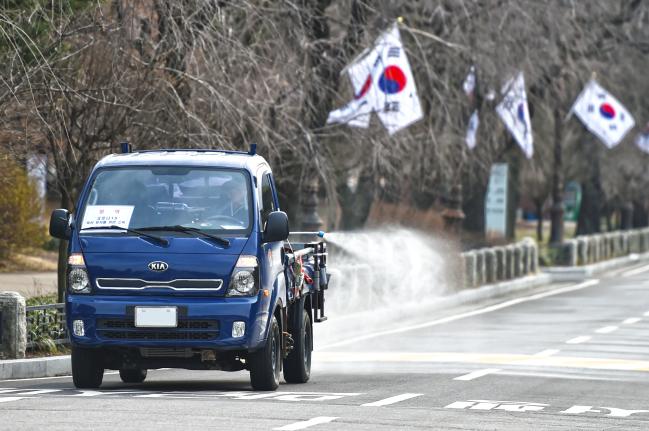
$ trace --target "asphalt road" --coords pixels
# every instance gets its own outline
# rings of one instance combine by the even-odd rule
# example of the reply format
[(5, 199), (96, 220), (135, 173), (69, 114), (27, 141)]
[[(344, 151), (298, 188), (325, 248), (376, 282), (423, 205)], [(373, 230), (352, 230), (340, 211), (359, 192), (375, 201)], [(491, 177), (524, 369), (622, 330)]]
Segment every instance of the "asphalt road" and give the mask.
[(38, 429), (57, 430), (315, 430), (393, 430), (397, 429), (492, 430), (648, 430), (649, 422), (649, 265), (643, 264), (585, 282), (552, 286), (543, 292), (436, 315), (422, 313), (410, 321), (386, 322), (363, 334), (328, 328), (315, 355), (311, 382), (304, 385), (281, 385), (277, 392), (251, 392), (246, 372), (230, 373), (171, 370), (151, 371), (145, 384), (123, 385), (114, 373), (107, 375), (100, 391), (75, 391), (69, 377), (0, 382), (0, 430)]

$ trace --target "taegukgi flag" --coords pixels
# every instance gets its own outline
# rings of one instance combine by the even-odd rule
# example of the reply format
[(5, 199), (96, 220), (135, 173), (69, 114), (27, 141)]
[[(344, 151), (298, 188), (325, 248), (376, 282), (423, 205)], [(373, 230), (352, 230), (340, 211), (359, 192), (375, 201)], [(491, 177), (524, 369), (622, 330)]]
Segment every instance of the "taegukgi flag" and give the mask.
[(636, 138), (635, 142), (638, 147), (639, 148), (643, 151), (649, 153), (649, 122), (648, 122), (643, 132), (640, 133)]
[(496, 106), (496, 111), (528, 159), (532, 157), (533, 153), (533, 136), (527, 100), (523, 73), (519, 72), (517, 76), (509, 80), (502, 88), (503, 100)]
[(475, 110), (470, 117), (465, 139), (465, 141), (469, 149), (473, 150), (476, 146), (476, 142), (477, 130), (479, 126), (479, 121), (478, 110)]
[[(479, 126), (479, 118), (478, 111), (476, 108), (470, 116), (466, 132), (465, 141), (469, 149), (473, 150), (475, 148), (477, 140), (477, 130)], [(473, 102), (475, 97), (476, 79), (475, 66), (471, 66), (470, 70), (465, 79), (462, 86), (464, 92), (469, 99)]]
[(474, 95), (476, 84), (475, 66), (471, 66), (471, 67), (463, 83), (463, 90), (468, 97), (473, 97)]
[(595, 80), (591, 80), (585, 87), (574, 103), (571, 109), (580, 119), (586, 127), (589, 130), (594, 134), (609, 148), (616, 146), (624, 137), (629, 130), (635, 126), (635, 120), (627, 110), (619, 101), (599, 85)]
[(371, 113), (376, 112), (380, 120), (391, 135), (420, 119), (423, 115), (413, 76), (400, 36), (396, 23), (392, 28), (378, 37), (373, 47), (365, 51), (350, 65), (346, 69), (354, 90), (354, 99), (343, 107), (329, 113), (327, 124), (342, 123), (357, 127), (368, 127)]

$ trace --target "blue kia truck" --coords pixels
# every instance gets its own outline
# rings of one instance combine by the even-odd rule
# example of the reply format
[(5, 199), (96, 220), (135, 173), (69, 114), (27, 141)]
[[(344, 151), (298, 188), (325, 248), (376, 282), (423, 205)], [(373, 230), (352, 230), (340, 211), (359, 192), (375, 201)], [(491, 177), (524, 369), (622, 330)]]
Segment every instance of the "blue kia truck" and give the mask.
[(282, 369), (286, 382), (303, 383), (309, 380), (313, 345), (313, 322), (324, 321), (324, 292), (329, 284), (326, 269), (326, 244), (316, 236), (312, 242), (290, 244), (288, 217), (280, 209), (271, 167), (251, 146), (250, 152), (207, 150), (162, 150), (133, 152), (127, 143), (120, 154), (109, 155), (97, 163), (82, 190), (74, 214), (64, 209), (54, 210), (50, 222), (50, 235), (69, 241), (65, 300), (66, 320), (70, 338), (73, 381), (77, 388), (98, 388), (102, 383), (104, 369), (116, 369), (125, 383), (143, 382), (149, 369), (170, 368), (235, 371), (248, 369), (254, 390), (276, 390)]

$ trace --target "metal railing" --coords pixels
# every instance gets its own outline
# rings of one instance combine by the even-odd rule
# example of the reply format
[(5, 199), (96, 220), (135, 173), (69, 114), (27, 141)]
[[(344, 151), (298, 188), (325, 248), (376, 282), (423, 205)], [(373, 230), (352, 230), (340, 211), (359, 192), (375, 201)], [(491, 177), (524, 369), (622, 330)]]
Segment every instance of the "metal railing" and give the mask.
[(66, 327), (65, 320), (65, 308), (63, 303), (57, 303), (55, 304), (39, 305), (26, 307), (27, 333), (27, 350), (48, 350), (57, 345), (69, 344), (69, 338)]

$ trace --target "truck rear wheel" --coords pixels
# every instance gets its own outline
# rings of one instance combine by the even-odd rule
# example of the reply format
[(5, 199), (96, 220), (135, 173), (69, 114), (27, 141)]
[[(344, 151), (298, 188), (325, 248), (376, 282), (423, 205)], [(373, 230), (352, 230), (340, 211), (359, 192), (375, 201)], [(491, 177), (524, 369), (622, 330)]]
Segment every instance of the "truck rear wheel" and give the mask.
[(249, 355), (251, 384), (254, 390), (269, 391), (276, 390), (279, 385), (281, 353), (281, 343), (279, 327), (276, 317), (273, 315), (271, 325), (266, 345), (260, 350)]
[(71, 352), (71, 362), (73, 381), (76, 388), (87, 389), (98, 388), (101, 384), (103, 380), (104, 369), (96, 350), (92, 349), (85, 349), (77, 347), (72, 347)]
[(302, 308), (302, 314), (298, 320), (291, 334), (294, 340), (294, 345), (292, 350), (284, 361), (284, 367), (283, 372), (284, 378), (287, 383), (305, 383), (309, 380), (311, 364), (312, 342), (312, 327), (311, 320), (307, 311)]
[(119, 369), (119, 373), (121, 380), (125, 383), (142, 383), (146, 379), (147, 373), (147, 369)]

